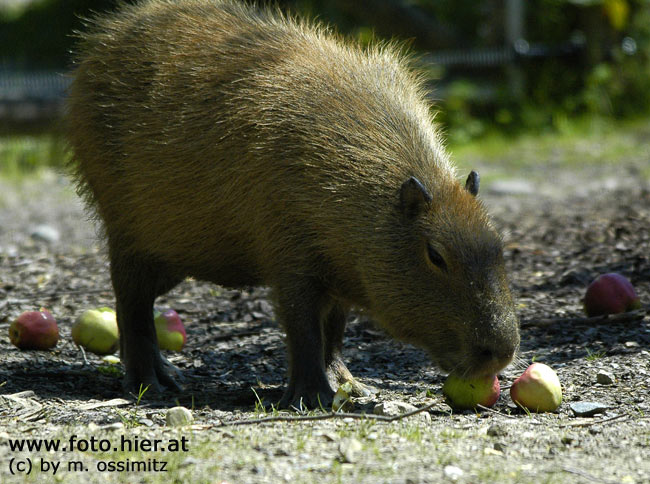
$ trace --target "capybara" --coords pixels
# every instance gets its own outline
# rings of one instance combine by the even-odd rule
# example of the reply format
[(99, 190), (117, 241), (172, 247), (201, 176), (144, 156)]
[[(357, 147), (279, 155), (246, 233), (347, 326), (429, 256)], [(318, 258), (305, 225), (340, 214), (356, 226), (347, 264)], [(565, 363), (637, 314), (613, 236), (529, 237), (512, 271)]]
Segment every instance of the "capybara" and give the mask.
[(288, 383), (281, 406), (329, 404), (337, 384), (351, 379), (357, 392), (365, 390), (351, 375), (341, 357), (343, 330), (350, 307), (364, 308), (392, 337), (423, 347), (443, 370), (467, 377), (496, 373), (510, 362), (519, 345), (519, 330), (504, 268), (502, 242), (477, 195), (480, 180), (474, 171), (460, 184), (434, 124), (423, 81), (395, 45), (360, 46), (311, 21), (295, 19), (276, 11), (230, 0), (151, 0), (120, 7), (117, 12), (90, 20), (79, 41), (67, 115), (74, 170), (80, 192), (102, 221), (108, 245), (127, 390), (148, 384), (154, 389), (176, 385), (170, 366), (158, 351), (152, 316), (153, 301), (188, 276), (230, 287), (269, 285), (272, 289), (277, 317), (285, 331), (288, 348)]

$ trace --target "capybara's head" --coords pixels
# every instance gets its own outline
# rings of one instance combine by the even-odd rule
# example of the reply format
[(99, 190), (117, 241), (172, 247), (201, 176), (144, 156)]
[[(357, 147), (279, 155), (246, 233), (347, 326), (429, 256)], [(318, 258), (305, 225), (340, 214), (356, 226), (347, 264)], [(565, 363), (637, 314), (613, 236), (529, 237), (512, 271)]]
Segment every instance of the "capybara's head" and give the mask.
[(504, 268), (502, 239), (493, 227), (481, 202), (476, 199), (479, 182), (478, 173), (471, 172), (464, 187), (450, 178), (440, 178), (430, 190), (414, 177), (407, 179), (395, 195), (393, 226), (381, 235), (388, 237), (392, 255), (375, 253), (372, 270), (363, 275), (375, 317), (395, 337), (424, 348), (443, 370), (465, 377), (473, 377), (496, 373), (511, 362), (519, 345), (519, 328)]

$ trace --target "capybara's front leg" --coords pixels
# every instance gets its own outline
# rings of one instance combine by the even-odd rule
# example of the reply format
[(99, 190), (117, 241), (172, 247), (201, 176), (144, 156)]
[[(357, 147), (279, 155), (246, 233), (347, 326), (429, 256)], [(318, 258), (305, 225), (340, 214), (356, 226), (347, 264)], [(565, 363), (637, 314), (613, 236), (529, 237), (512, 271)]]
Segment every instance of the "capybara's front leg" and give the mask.
[(124, 254), (115, 245), (111, 245), (109, 251), (111, 262), (111, 276), (115, 292), (117, 320), (120, 336), (120, 355), (126, 373), (123, 385), (127, 393), (138, 396), (142, 389), (148, 388), (149, 392), (161, 392), (164, 386), (174, 389), (180, 389), (172, 375), (177, 372), (161, 355), (158, 346), (153, 316), (153, 304), (156, 297), (175, 285), (176, 280), (166, 276), (162, 265), (154, 264), (143, 258)]
[(324, 291), (309, 281), (277, 286), (276, 303), (276, 313), (286, 332), (288, 359), (288, 385), (279, 404), (281, 408), (327, 408), (331, 406), (334, 392), (327, 378), (324, 356), (321, 318), (326, 298)]

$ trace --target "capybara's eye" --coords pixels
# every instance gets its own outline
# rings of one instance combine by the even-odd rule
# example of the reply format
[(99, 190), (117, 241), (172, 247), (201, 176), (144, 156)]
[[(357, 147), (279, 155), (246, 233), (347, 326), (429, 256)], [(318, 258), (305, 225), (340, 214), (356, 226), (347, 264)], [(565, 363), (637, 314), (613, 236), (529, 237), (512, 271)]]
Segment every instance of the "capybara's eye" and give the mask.
[(431, 263), (443, 271), (447, 271), (447, 265), (445, 261), (438, 251), (433, 248), (431, 244), (427, 244), (428, 254), (429, 259)]

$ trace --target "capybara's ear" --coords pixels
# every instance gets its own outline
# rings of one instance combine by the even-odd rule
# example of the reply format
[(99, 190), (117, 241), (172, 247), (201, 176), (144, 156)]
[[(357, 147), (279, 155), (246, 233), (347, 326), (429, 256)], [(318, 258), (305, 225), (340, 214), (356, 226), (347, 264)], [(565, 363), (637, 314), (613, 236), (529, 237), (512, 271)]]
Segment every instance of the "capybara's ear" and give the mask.
[(480, 177), (478, 173), (472, 170), (468, 176), (465, 184), (465, 188), (468, 192), (474, 196), (478, 195), (480, 181)]
[(412, 176), (402, 184), (400, 191), (400, 208), (404, 216), (408, 219), (414, 219), (432, 200), (432, 196), (417, 178)]

